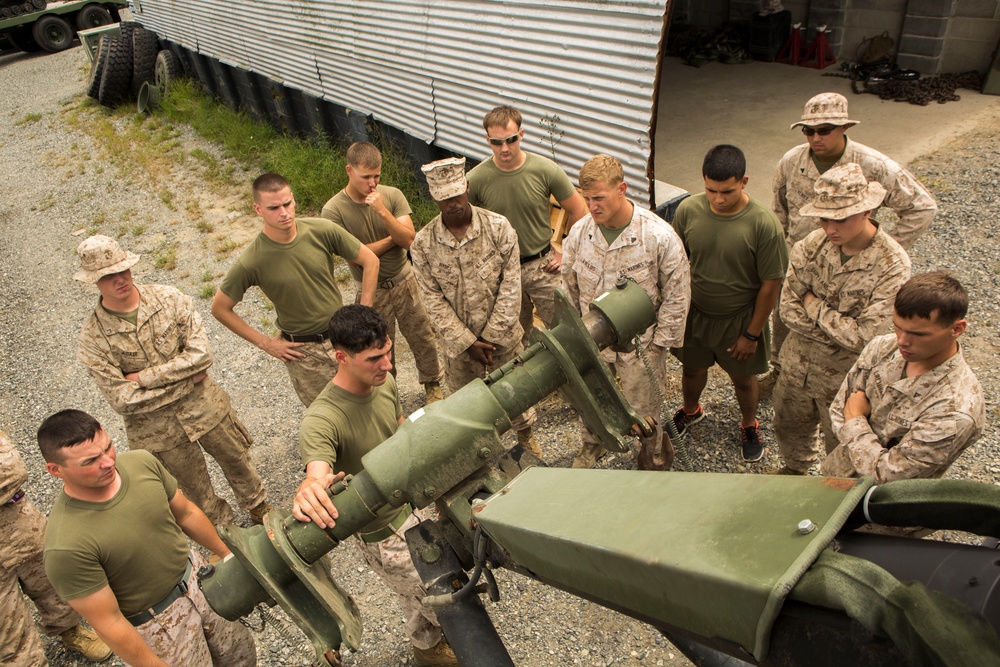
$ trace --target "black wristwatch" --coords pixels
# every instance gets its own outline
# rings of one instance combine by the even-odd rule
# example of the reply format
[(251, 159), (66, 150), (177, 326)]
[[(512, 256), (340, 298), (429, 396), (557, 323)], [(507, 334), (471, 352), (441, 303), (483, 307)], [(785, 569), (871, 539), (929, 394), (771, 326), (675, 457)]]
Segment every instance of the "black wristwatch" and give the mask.
[(760, 335), (756, 335), (756, 336), (751, 334), (747, 331), (742, 332), (742, 336), (749, 340), (753, 342), (758, 342), (760, 338)]

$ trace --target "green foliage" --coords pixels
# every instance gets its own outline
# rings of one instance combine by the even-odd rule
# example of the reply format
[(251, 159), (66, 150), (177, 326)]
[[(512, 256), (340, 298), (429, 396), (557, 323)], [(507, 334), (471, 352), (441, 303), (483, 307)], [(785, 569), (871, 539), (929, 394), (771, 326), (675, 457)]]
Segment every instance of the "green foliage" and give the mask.
[(201, 286), (198, 291), (198, 296), (203, 299), (210, 299), (214, 297), (216, 290), (215, 286), (211, 284), (207, 284)]
[[(237, 112), (207, 96), (195, 82), (185, 80), (176, 82), (157, 110), (171, 122), (189, 124), (200, 136), (222, 145), (224, 155), (237, 160), (251, 173), (275, 171), (286, 177), (292, 185), (300, 216), (317, 215), (326, 201), (347, 184), (345, 146), (323, 137), (304, 139), (282, 135), (267, 124), (258, 121), (245, 112)], [(382, 182), (402, 190), (411, 206), (415, 225), (419, 228), (439, 213), (437, 206), (422, 191), (421, 181), (406, 152), (377, 136), (374, 141), (383, 154)], [(214, 158), (195, 148), (190, 154), (211, 169)]]

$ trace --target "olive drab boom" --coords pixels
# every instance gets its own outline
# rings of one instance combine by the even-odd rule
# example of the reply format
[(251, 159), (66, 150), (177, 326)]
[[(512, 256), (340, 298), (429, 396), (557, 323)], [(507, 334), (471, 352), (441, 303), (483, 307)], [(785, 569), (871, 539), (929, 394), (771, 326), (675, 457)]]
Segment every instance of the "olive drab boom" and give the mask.
[(874, 480), (643, 471), (551, 469), (517, 448), (507, 453), (500, 439), (514, 417), (558, 389), (607, 448), (624, 452), (626, 434), (648, 439), (654, 430), (625, 402), (599, 352), (602, 347), (629, 350), (634, 338), (656, 321), (653, 306), (643, 289), (624, 279), (580, 318), (561, 293), (551, 328), (532, 332), (532, 345), (516, 359), (446, 399), (412, 413), (395, 434), (363, 458), (364, 470), (329, 489), (340, 519), (326, 531), (275, 509), (260, 527), (219, 529), (235, 556), (200, 573), (200, 583), (212, 608), (231, 621), (251, 613), (259, 603), (280, 604), (311, 641), (320, 664), (339, 665), (338, 647), (358, 647), (362, 626), (357, 605), (331, 578), (320, 558), (374, 519), (379, 507), (437, 504), (440, 520), (419, 524), (405, 533), (413, 559), (450, 644), (462, 665), (514, 665), (478, 596), (499, 594), (489, 567), (504, 567), (652, 624), (698, 665), (795, 665), (1000, 664), (997, 554), (994, 549), (853, 532), (863, 523), (957, 529), (1000, 537), (1000, 488), (968, 482), (913, 480), (875, 486)]

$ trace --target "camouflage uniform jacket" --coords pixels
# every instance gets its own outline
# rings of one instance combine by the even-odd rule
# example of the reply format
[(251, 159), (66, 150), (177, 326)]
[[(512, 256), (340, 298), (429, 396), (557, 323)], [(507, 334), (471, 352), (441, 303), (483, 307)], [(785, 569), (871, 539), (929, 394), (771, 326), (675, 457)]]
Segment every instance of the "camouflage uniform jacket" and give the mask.
[(14, 571), (18, 566), (29, 558), (40, 552), (46, 523), (44, 516), (24, 496), (13, 502), (15, 496), (28, 479), (28, 472), (22, 459), (12, 442), (4, 433), (0, 432), (0, 530), (4, 536), (0, 543), (0, 571)]
[[(782, 372), (799, 379), (802, 387), (808, 376), (829, 376), (831, 393), (836, 390), (866, 344), (876, 336), (889, 332), (895, 295), (910, 276), (910, 259), (900, 245), (879, 228), (868, 247), (843, 264), (839, 247), (831, 244), (823, 230), (815, 230), (792, 248), (788, 270), (781, 294), (780, 316), (792, 333), (781, 349)], [(807, 291), (818, 297), (806, 309), (802, 300)]]
[[(585, 314), (593, 300), (613, 287), (619, 276), (627, 276), (635, 280), (647, 293), (657, 310), (657, 322), (641, 336), (642, 345), (656, 344), (662, 348), (682, 347), (691, 298), (689, 261), (680, 238), (670, 225), (649, 211), (633, 204), (633, 216), (627, 228), (609, 245), (594, 219), (589, 213), (573, 226), (563, 244), (563, 285), (571, 302), (581, 315)], [(615, 351), (608, 349), (602, 352), (602, 357), (611, 364), (615, 361)]]
[[(871, 148), (848, 139), (844, 152), (833, 167), (855, 162), (860, 165), (866, 178), (880, 183), (888, 190), (883, 205), (894, 211), (900, 217), (891, 236), (905, 249), (909, 249), (932, 222), (938, 207), (934, 198), (910, 172), (886, 156)], [(772, 208), (781, 223), (790, 247), (817, 228), (818, 218), (801, 216), (798, 211), (815, 197), (814, 185), (820, 174), (813, 161), (808, 144), (803, 144), (790, 149), (779, 162), (772, 186), (774, 197)]]
[[(898, 352), (894, 333), (876, 338), (867, 346), (848, 374), (830, 409), (831, 420), (840, 443), (820, 466), (822, 475), (847, 477), (870, 475), (880, 483), (900, 479), (941, 477), (961, 452), (978, 439), (985, 424), (985, 409), (982, 386), (965, 361), (961, 351), (934, 369), (915, 378), (905, 378), (906, 362)], [(845, 397), (858, 390), (864, 391), (871, 404), (870, 418), (860, 417), (844, 422)]]
[(506, 218), (498, 214), (473, 206), (471, 224), (461, 239), (454, 237), (438, 215), (418, 233), (410, 249), (414, 267), (428, 313), (439, 333), (445, 354), (451, 358), (458, 358), (479, 338), (490, 342), (505, 350), (512, 350), (521, 339), (522, 329), (518, 321), (521, 295), (519, 253), (516, 233)]
[[(220, 423), (230, 410), (229, 396), (209, 377), (196, 384), (191, 378), (210, 367), (213, 361), (205, 330), (190, 298), (172, 287), (157, 285), (135, 285), (141, 296), (135, 325), (103, 310), (100, 304), (84, 324), (78, 340), (78, 359), (87, 368), (112, 408), (123, 416), (131, 448), (157, 452), (175, 447), (180, 436), (194, 442)], [(141, 384), (124, 379), (125, 374), (138, 372)]]

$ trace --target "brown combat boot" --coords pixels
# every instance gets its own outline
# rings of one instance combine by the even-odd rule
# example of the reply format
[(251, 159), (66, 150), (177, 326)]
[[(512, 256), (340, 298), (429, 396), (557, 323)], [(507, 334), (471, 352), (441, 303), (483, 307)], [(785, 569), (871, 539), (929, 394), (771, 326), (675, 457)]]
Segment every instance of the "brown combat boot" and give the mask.
[(580, 450), (574, 458), (572, 464), (571, 468), (593, 468), (599, 460), (606, 454), (606, 450), (598, 443), (588, 443), (584, 442)]
[(109, 646), (92, 630), (81, 625), (78, 625), (61, 633), (60, 637), (66, 647), (78, 652), (90, 661), (99, 662), (107, 659), (113, 654)]
[(253, 523), (258, 525), (262, 525), (266, 514), (273, 510), (272, 506), (265, 500), (249, 510), (250, 517)]
[(804, 476), (808, 474), (806, 471), (799, 471), (792, 469), (785, 465), (781, 465), (783, 466), (771, 468), (765, 471), (765, 474), (775, 475)]
[(426, 399), (424, 404), (427, 405), (444, 399), (443, 391), (439, 382), (429, 382), (424, 383), (425, 395)]
[(420, 649), (414, 646), (412, 648), (414, 663), (417, 667), (459, 667), (459, 663), (452, 649), (446, 640), (442, 639), (437, 645), (428, 649)]
[(540, 445), (534, 437), (530, 427), (516, 433), (518, 443), (524, 450), (529, 452), (540, 460), (543, 460), (543, 454)]
[(757, 376), (758, 386), (758, 392), (759, 400), (763, 400), (772, 396), (775, 387), (780, 373), (780, 369), (776, 367), (772, 366), (768, 372)]

